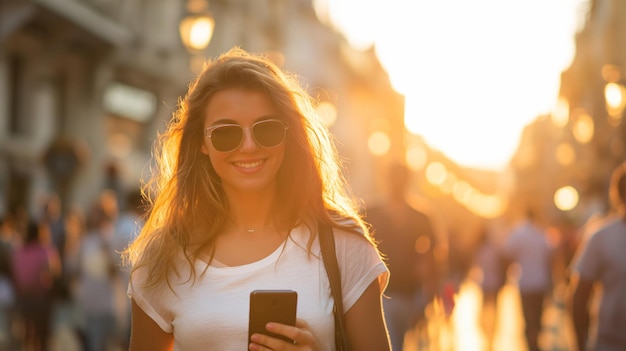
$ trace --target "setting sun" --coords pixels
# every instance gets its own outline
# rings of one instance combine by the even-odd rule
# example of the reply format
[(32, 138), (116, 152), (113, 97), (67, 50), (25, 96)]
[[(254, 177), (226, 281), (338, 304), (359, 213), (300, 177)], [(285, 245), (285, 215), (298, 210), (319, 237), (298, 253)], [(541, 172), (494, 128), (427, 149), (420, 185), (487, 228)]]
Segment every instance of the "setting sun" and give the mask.
[(569, 66), (574, 52), (574, 36), (587, 0), (541, 0), (506, 2), (495, 0), (467, 1), (463, 0), (419, 1), (391, 0), (382, 4), (368, 0), (317, 0), (316, 5), (358, 49), (373, 45), (395, 88), (406, 97), (405, 124), (409, 132), (422, 136), (429, 146), (439, 150), (461, 165), (498, 170), (505, 167), (517, 146), (522, 129), (532, 120), (553, 110), (557, 104), (561, 72)]

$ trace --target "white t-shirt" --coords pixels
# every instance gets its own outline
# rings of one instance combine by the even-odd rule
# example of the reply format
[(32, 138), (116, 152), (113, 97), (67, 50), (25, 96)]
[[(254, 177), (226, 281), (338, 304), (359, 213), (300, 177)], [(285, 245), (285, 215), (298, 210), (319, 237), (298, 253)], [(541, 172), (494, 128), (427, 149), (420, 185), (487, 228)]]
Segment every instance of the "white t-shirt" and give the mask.
[[(145, 271), (137, 270), (129, 287), (129, 294), (134, 300), (163, 330), (174, 334), (175, 350), (181, 351), (202, 350), (239, 351), (247, 349), (247, 336), (250, 292), (259, 289), (290, 289), (298, 292), (297, 317), (306, 320), (315, 335), (321, 350), (334, 350), (334, 321), (332, 311), (333, 303), (329, 282), (320, 253), (319, 241), (315, 240), (312, 247), (312, 255), (307, 255), (306, 247), (310, 233), (307, 227), (301, 226), (291, 231), (289, 239), (274, 252), (261, 260), (241, 266), (225, 267), (211, 266), (207, 268), (204, 262), (198, 261), (195, 266), (197, 278), (194, 286), (188, 279), (188, 268), (183, 260), (178, 267), (182, 275), (171, 279), (174, 292), (166, 286), (146, 291), (141, 288)], [(374, 247), (361, 236), (334, 229), (338, 263), (341, 271), (344, 311), (348, 311), (372, 282), (378, 280), (382, 291), (388, 283), (388, 271)]]

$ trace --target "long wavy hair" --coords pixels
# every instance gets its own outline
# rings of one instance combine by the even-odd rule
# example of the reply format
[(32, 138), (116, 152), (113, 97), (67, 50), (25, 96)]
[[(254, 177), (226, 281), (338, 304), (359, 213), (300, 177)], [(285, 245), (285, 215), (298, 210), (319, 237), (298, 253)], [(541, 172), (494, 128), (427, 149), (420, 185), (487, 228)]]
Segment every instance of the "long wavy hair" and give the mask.
[[(216, 238), (228, 220), (229, 205), (220, 180), (212, 166), (209, 157), (201, 152), (206, 107), (211, 97), (217, 92), (231, 88), (262, 92), (268, 97), (281, 118), (288, 123), (284, 160), (277, 174), (279, 187), (277, 196), (282, 219), (290, 229), (302, 224), (313, 225), (318, 221), (358, 233), (374, 244), (367, 227), (359, 213), (357, 203), (350, 193), (342, 172), (342, 166), (331, 135), (315, 113), (313, 99), (299, 84), (296, 76), (283, 71), (264, 56), (250, 53), (238, 48), (234, 48), (214, 59), (206, 62), (201, 72), (190, 85), (186, 96), (182, 99), (163, 133), (158, 133), (154, 151), (155, 168), (142, 190), (148, 205), (147, 218), (139, 236), (123, 253), (124, 262), (132, 266), (132, 272), (141, 267), (147, 268), (146, 288), (154, 287), (165, 281), (169, 285), (169, 274), (179, 274), (174, 263), (181, 250), (191, 268), (201, 252), (209, 252), (212, 259)], [(190, 268), (192, 281), (196, 279), (195, 270)], [(309, 253), (315, 234), (309, 240), (308, 248)]]

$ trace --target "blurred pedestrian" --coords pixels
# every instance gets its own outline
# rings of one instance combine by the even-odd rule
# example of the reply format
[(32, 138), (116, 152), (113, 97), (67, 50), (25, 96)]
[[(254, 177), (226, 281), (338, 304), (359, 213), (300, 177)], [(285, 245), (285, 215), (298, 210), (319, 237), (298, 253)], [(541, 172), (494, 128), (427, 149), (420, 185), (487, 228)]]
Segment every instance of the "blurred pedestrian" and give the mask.
[(115, 342), (116, 316), (115, 294), (118, 281), (116, 260), (114, 257), (111, 243), (115, 224), (115, 212), (106, 206), (112, 205), (107, 201), (116, 200), (107, 193), (103, 193), (99, 199), (94, 203), (87, 215), (87, 231), (81, 242), (78, 257), (78, 263), (76, 300), (84, 319), (84, 336), (86, 344), (86, 351), (103, 351)]
[[(407, 200), (410, 177), (410, 171), (403, 163), (393, 162), (387, 170), (388, 196), (380, 203), (367, 208), (366, 221), (370, 223), (375, 238), (390, 270), (390, 280), (383, 300), (384, 312), (393, 350), (403, 351), (405, 334), (417, 328), (421, 337), (427, 337), (427, 333), (423, 333), (426, 322), (425, 317), (425, 309), (433, 299), (438, 287), (438, 267), (435, 261), (434, 249), (437, 242), (434, 230), (428, 215), (412, 206)], [(420, 343), (429, 342), (424, 340), (416, 340)]]
[(43, 205), (43, 213), (42, 222), (46, 222), (49, 228), (51, 243), (58, 253), (61, 260), (64, 254), (66, 235), (65, 222), (63, 214), (63, 205), (58, 194), (52, 193), (47, 196)]
[(118, 277), (120, 282), (119, 287), (124, 291), (119, 291), (117, 295), (122, 297), (118, 320), (120, 344), (123, 349), (128, 349), (130, 340), (131, 310), (130, 300), (127, 296), (126, 291), (128, 287), (130, 276), (130, 269), (122, 264), (121, 254), (135, 239), (140, 232), (143, 226), (145, 210), (145, 206), (143, 202), (143, 197), (140, 189), (128, 192), (125, 198), (125, 202), (124, 209), (116, 222), (115, 228), (112, 240), (112, 246), (113, 252), (116, 262)]
[[(593, 350), (598, 351), (621, 351), (626, 350), (626, 257), (624, 250), (626, 246), (626, 161), (615, 169), (611, 178), (609, 194), (611, 202), (616, 210), (616, 216), (610, 219), (581, 243), (571, 265), (570, 294), (570, 300), (569, 307), (574, 323), (577, 345), (579, 351)], [(594, 291), (601, 291), (601, 300), (598, 311), (591, 312), (592, 306), (597, 306), (591, 303)], [(597, 320), (595, 332), (590, 331), (590, 313), (597, 313)], [(601, 290), (592, 289), (597, 282), (601, 284)], [(589, 335), (595, 335), (595, 340), (591, 341)]]
[[(45, 200), (43, 207), (42, 219), (48, 224), (50, 235), (50, 244), (57, 252), (62, 268), (65, 255), (65, 244), (66, 238), (65, 221), (65, 217), (63, 213), (63, 207), (59, 195), (51, 192)], [(69, 293), (68, 278), (63, 270), (60, 275), (55, 278), (52, 290), (52, 294), (54, 299), (53, 304), (57, 305), (66, 303), (69, 298)]]
[(474, 258), (476, 267), (480, 270), (480, 278), (478, 282), (480, 286), (482, 294), (482, 305), (480, 311), (481, 326), (486, 337), (488, 350), (493, 349), (493, 340), (495, 333), (495, 327), (498, 322), (498, 297), (501, 290), (504, 286), (506, 282), (506, 269), (508, 265), (504, 257), (502, 245), (496, 237), (496, 233), (492, 232), (486, 225), (479, 231), (477, 246)]
[(517, 284), (520, 295), (525, 329), (525, 337), (529, 351), (539, 351), (538, 341), (541, 330), (545, 299), (550, 296), (553, 286), (552, 269), (555, 249), (551, 244), (544, 228), (539, 224), (534, 211), (529, 208), (523, 221), (515, 227), (506, 239), (504, 250), (507, 260), (518, 265), (520, 269)]
[(69, 209), (65, 217), (66, 235), (66, 243), (64, 253), (63, 266), (63, 270), (67, 278), (69, 297), (64, 303), (60, 305), (62, 315), (67, 327), (77, 343), (83, 344), (83, 349), (86, 349), (86, 340), (84, 332), (84, 316), (81, 311), (80, 305), (78, 299), (78, 283), (80, 282), (81, 246), (87, 230), (86, 215), (83, 208), (79, 206), (75, 206)]
[(47, 224), (41, 224), (31, 219), (27, 225), (27, 230), (23, 244), (15, 250), (12, 260), (13, 273), (16, 288), (19, 313), (22, 320), (24, 330), (22, 349), (36, 351), (48, 349), (51, 327), (52, 303), (52, 292), (54, 280), (60, 275), (60, 262), (57, 251), (49, 244), (50, 239), (45, 236), (49, 236)]
[(16, 311), (15, 283), (13, 275), (12, 258), (15, 248), (18, 246), (17, 241), (18, 234), (13, 227), (13, 219), (11, 213), (7, 213), (5, 216), (0, 218), (0, 350), (10, 350), (18, 346), (14, 344), (14, 338), (12, 329)]
[[(387, 282), (387, 270), (351, 198), (347, 195), (336, 153), (330, 134), (314, 111), (311, 98), (298, 82), (266, 58), (236, 48), (206, 63), (157, 144), (159, 172), (152, 177), (154, 187), (145, 192), (154, 196), (143, 230), (127, 251), (133, 264), (129, 291), (132, 298), (132, 325), (131, 350), (205, 349), (208, 345), (215, 350), (288, 350), (334, 350), (334, 304), (327, 274), (321, 260), (318, 230), (321, 224), (332, 228), (341, 281), (347, 339), (355, 350), (390, 350), (381, 307), (381, 296)], [(289, 289), (298, 292), (297, 320), (294, 326), (277, 323), (268, 324), (268, 330), (294, 341), (290, 342), (262, 333), (256, 333), (248, 340), (249, 295), (254, 289)]]

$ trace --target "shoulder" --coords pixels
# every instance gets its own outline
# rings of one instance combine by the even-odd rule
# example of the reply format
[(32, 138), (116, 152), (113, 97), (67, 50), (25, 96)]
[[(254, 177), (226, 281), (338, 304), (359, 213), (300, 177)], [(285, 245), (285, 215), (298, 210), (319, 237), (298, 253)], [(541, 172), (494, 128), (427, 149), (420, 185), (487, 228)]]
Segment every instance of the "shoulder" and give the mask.
[(365, 233), (358, 231), (353, 231), (341, 228), (333, 228), (333, 232), (336, 249), (339, 257), (343, 256), (348, 258), (357, 259), (360, 257), (368, 256), (372, 255), (377, 256), (379, 255), (377, 247)]
[(343, 228), (333, 227), (333, 233), (336, 242), (361, 242), (363, 241), (367, 242), (367, 238), (365, 233), (360, 227), (355, 227), (355, 229), (351, 230)]
[(626, 221), (619, 219), (614, 219), (609, 221), (605, 224), (589, 235), (588, 240), (590, 242), (598, 242), (611, 241), (621, 237), (626, 233)]

